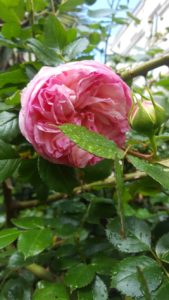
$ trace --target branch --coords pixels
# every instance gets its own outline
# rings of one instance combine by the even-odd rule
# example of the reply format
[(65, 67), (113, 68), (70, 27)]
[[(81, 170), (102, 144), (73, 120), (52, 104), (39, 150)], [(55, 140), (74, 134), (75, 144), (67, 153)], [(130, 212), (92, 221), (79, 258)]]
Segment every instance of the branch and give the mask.
[[(40, 200), (35, 200), (19, 201), (14, 203), (13, 207), (14, 207), (18, 210), (22, 210), (28, 208), (36, 207), (37, 206), (49, 204), (58, 200), (68, 198), (69, 195), (64, 193), (57, 193), (53, 195), (50, 195), (46, 201), (47, 202), (38, 201)], [(114, 175), (113, 175), (103, 180), (97, 181), (74, 188), (72, 194), (79, 194), (86, 191), (96, 190), (102, 188), (112, 188), (112, 185), (115, 184), (115, 179)], [(146, 176), (146, 173), (138, 171), (135, 171), (137, 172), (127, 174), (124, 176), (124, 180), (127, 181), (140, 178)]]
[(169, 54), (168, 54), (161, 57), (156, 58), (142, 64), (130, 70), (122, 72), (120, 75), (124, 80), (129, 80), (133, 78), (141, 75), (146, 76), (147, 72), (163, 65), (169, 66)]
[(49, 196), (45, 202), (37, 200), (38, 199), (33, 200), (19, 201), (14, 203), (13, 207), (18, 210), (22, 210), (28, 208), (36, 207), (37, 206), (49, 204), (58, 200), (62, 199), (66, 199), (68, 196), (67, 194), (61, 193), (56, 193), (54, 194)]
[(49, 271), (43, 267), (37, 264), (33, 263), (31, 264), (26, 266), (25, 268), (32, 273), (37, 277), (41, 279), (53, 282), (54, 280), (55, 279), (53, 274)]
[[(116, 181), (115, 180), (114, 174), (111, 176), (110, 176), (104, 180), (102, 180), (94, 182), (88, 184), (84, 184), (82, 187), (78, 187), (74, 188), (73, 192), (74, 194), (78, 194), (85, 191), (96, 190), (100, 188), (112, 188), (112, 185), (115, 184)], [(138, 171), (135, 171), (137, 172), (126, 174), (124, 177), (124, 179), (125, 181), (129, 181), (135, 179), (136, 179), (147, 176), (146, 175), (146, 173)]]
[(2, 183), (3, 194), (4, 198), (4, 203), (6, 214), (6, 223), (7, 225), (11, 225), (11, 218), (14, 217), (15, 211), (14, 207), (14, 203), (12, 195), (12, 191), (13, 187), (12, 186), (11, 180), (12, 179), (8, 178)]
[(52, 15), (53, 14), (54, 16), (56, 12), (55, 11), (55, 5), (54, 0), (49, 1), (51, 2)]

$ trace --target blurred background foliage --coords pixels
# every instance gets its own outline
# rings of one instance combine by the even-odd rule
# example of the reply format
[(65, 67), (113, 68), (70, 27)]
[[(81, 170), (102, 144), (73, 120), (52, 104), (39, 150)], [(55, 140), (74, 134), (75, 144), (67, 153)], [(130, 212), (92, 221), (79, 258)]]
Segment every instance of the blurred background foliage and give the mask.
[[(156, 138), (160, 165), (148, 165), (136, 160), (124, 159), (123, 168), (117, 159), (115, 165), (112, 160), (106, 159), (95, 166), (79, 170), (64, 166), (54, 165), (38, 157), (31, 146), (18, 131), (18, 113), (20, 109), (20, 92), (43, 65), (53, 66), (75, 60), (96, 59), (106, 63), (119, 73), (130, 67), (164, 54), (163, 49), (154, 45), (141, 56), (122, 55), (108, 51), (110, 36), (121, 26), (127, 26), (133, 21), (137, 27), (140, 20), (132, 14), (130, 1), (105, 1), (105, 9), (94, 9), (95, 0), (0, 0), (0, 109), (0, 180), (2, 184), (0, 191), (0, 300), (42, 300), (47, 299), (69, 300), (133, 300), (168, 300), (169, 290), (169, 224), (168, 220), (169, 204), (169, 161), (168, 157), (169, 143), (168, 121), (161, 129)], [(148, 86), (151, 90), (155, 100), (162, 104), (169, 116), (169, 79), (167, 73), (156, 76), (151, 71), (128, 82), (136, 93), (146, 96), (145, 87)], [(147, 152), (151, 149), (147, 138), (131, 131), (128, 136), (128, 144), (138, 151)], [(123, 220), (125, 224), (125, 232), (121, 232)], [(156, 38), (160, 41), (164, 37), (159, 34)]]

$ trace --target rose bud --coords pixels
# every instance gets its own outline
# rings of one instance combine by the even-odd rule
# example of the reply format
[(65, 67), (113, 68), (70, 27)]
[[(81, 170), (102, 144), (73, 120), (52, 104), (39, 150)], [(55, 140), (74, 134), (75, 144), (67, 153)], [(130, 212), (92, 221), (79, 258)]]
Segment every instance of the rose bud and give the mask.
[(153, 101), (154, 102), (150, 101), (142, 100), (144, 101), (137, 102), (133, 107), (130, 113), (129, 120), (132, 128), (138, 132), (147, 136), (151, 136), (154, 135), (156, 130), (160, 128), (160, 127), (164, 122), (166, 117), (165, 112), (163, 107)]
[(132, 102), (129, 88), (124, 81), (107, 66), (94, 61), (79, 61), (77, 62), (72, 62), (55, 67), (43, 67), (23, 91), (21, 97), (21, 109), (19, 117), (19, 124), (21, 132), (39, 154), (46, 159), (54, 163), (67, 165), (80, 168), (97, 163), (101, 159), (83, 150), (62, 133), (58, 126), (66, 123), (70, 123), (84, 126), (90, 130), (101, 134), (113, 141), (121, 148), (125, 142), (125, 133), (129, 130), (128, 115), (131, 108)]
[(166, 113), (163, 107), (155, 102), (153, 104), (155, 109), (156, 117), (156, 127), (157, 129), (161, 127), (161, 125), (165, 122), (167, 117), (166, 114)]

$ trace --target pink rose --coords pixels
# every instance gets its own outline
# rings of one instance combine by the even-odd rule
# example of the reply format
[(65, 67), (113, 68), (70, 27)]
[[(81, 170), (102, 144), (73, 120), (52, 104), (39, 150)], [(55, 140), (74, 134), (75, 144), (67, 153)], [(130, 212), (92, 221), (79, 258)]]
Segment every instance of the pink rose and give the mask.
[(100, 63), (93, 61), (80, 61), (78, 62), (72, 62), (56, 67), (43, 67), (39, 72), (22, 92), (21, 101), (22, 106), (19, 117), (19, 124), (22, 133), (26, 138), (34, 147), (39, 154), (46, 159), (54, 163), (67, 165), (80, 168), (97, 163), (101, 159), (81, 149), (76, 145), (59, 130), (56, 126), (66, 123), (72, 123), (85, 126), (90, 130), (97, 132), (112, 140), (120, 147), (125, 144), (125, 132), (129, 129), (128, 118), (128, 114), (131, 107), (131, 100), (130, 91), (128, 87), (119, 76), (114, 73), (110, 68)]

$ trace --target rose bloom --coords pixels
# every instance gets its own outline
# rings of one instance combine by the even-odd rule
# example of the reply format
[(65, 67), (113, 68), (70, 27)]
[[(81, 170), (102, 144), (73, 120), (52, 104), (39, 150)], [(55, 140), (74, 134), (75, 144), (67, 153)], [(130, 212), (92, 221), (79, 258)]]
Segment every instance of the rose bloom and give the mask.
[(62, 133), (58, 126), (67, 123), (71, 123), (84, 126), (90, 130), (97, 132), (112, 140), (121, 148), (125, 142), (125, 133), (129, 130), (128, 118), (128, 114), (131, 107), (131, 101), (130, 90), (123, 80), (108, 67), (100, 63), (93, 61), (79, 61), (68, 63), (54, 67), (43, 67), (31, 81), (23, 91), (21, 97), (21, 104), (22, 106), (19, 117), (19, 125), (22, 133), (40, 155), (44, 158), (54, 163), (67, 165), (80, 168), (97, 163), (101, 158), (95, 156), (85, 151), (79, 147)]

